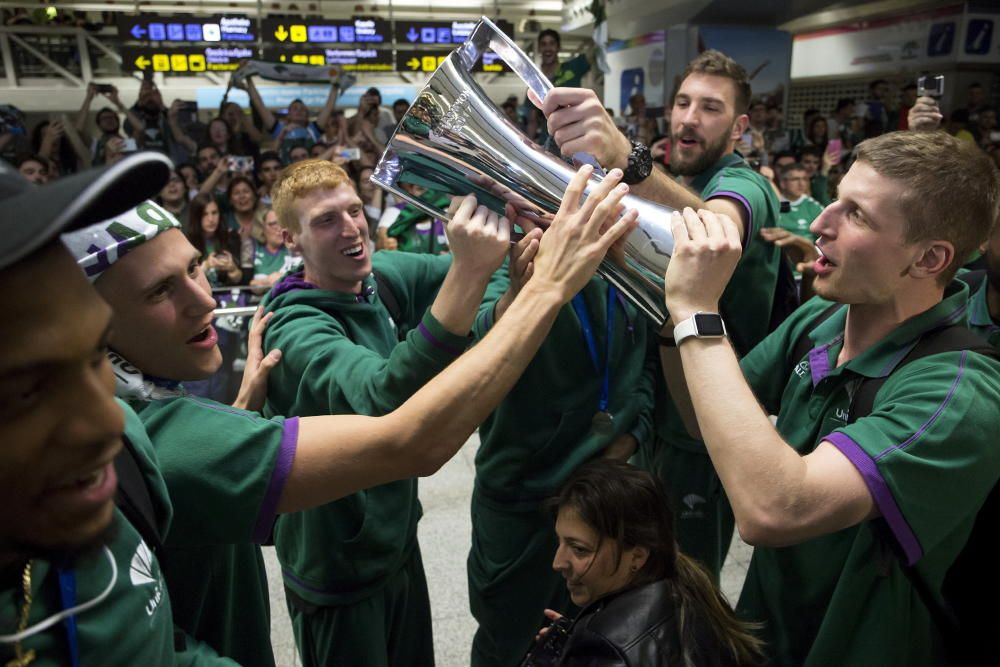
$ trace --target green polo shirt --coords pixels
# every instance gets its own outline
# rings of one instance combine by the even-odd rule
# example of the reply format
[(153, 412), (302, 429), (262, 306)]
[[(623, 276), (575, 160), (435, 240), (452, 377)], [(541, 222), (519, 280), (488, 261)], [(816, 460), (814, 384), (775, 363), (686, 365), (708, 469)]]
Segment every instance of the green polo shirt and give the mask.
[[(619, 293), (614, 299), (612, 327), (608, 328), (608, 304), (609, 284), (602, 278), (594, 276), (580, 292), (595, 345), (600, 371), (593, 364), (579, 315), (569, 303), (561, 309), (547, 337), (517, 383), (480, 428), (481, 445), (476, 455), (476, 490), (481, 498), (489, 499), (508, 510), (536, 509), (540, 502), (552, 496), (575, 469), (602, 452), (618, 435), (631, 434), (643, 447), (651, 434), (653, 383), (657, 368), (647, 351), (647, 327), (638, 310)], [(509, 287), (507, 263), (491, 279), (472, 333), (480, 339), (493, 327), (495, 305)], [(609, 364), (608, 401), (607, 411), (613, 415), (613, 431), (605, 434), (594, 430), (592, 420), (599, 408), (605, 363)]]
[(780, 213), (778, 223), (779, 227), (814, 242), (817, 237), (809, 231), (809, 225), (823, 212), (823, 206), (810, 196), (803, 194), (798, 200), (789, 202), (789, 211)]
[(174, 622), (187, 633), (247, 667), (273, 667), (274, 659), (270, 642), (269, 598), (266, 573), (260, 547), (270, 537), (278, 504), (297, 446), (298, 419), (267, 418), (204, 398), (186, 396), (133, 404), (153, 444), (176, 512), (161, 555), (172, 601)]
[[(139, 665), (143, 667), (206, 666), (235, 666), (234, 662), (217, 656), (206, 646), (187, 639), (185, 648), (176, 650), (170, 595), (157, 557), (121, 512), (115, 509), (113, 531), (104, 549), (97, 549), (76, 558), (72, 570), (75, 576), (76, 605), (98, 599), (110, 584), (109, 594), (94, 607), (75, 616), (77, 636), (76, 654), (80, 665)], [(125, 433), (133, 446), (136, 463), (144, 478), (160, 534), (167, 534), (172, 515), (170, 500), (151, 445), (142, 424), (133, 411), (119, 401), (125, 415)], [(37, 558), (32, 561), (32, 601), (28, 625), (34, 625), (62, 611), (58, 573), (49, 561)], [(71, 664), (70, 649), (65, 624), (59, 623), (24, 640), (21, 647), (36, 653), (32, 666), (60, 667)], [(17, 587), (0, 589), (0, 627), (5, 634), (14, 632), (23, 597), (19, 577)], [(5, 664), (14, 657), (13, 645), (0, 644), (0, 660)], [(113, 571), (108, 552), (116, 564)]]
[[(282, 349), (282, 361), (269, 375), (265, 414), (323, 415), (332, 414), (385, 415), (399, 406), (463, 352), (470, 339), (449, 332), (431, 315), (430, 308), (451, 264), (451, 255), (437, 256), (385, 251), (373, 254), (373, 267), (391, 286), (408, 333), (402, 342), (372, 274), (364, 279), (361, 295), (325, 290), (305, 281), (303, 273), (290, 273), (275, 285), (264, 302), (264, 310), (275, 313), (265, 333), (264, 347)], [(311, 604), (327, 606), (354, 604), (375, 594), (407, 563), (417, 545), (417, 524), (422, 512), (417, 495), (417, 479), (406, 479), (367, 489), (319, 507), (283, 516), (276, 522), (274, 539), (286, 586)]]
[[(748, 166), (739, 154), (731, 153), (722, 157), (715, 165), (698, 175), (689, 186), (706, 201), (721, 197), (732, 199), (746, 211), (747, 219), (744, 229), (744, 251), (734, 274), (722, 296), (720, 309), (737, 353), (745, 354), (767, 335), (781, 254), (780, 248), (760, 238), (760, 228), (777, 226), (779, 217), (779, 202), (767, 180)], [(658, 376), (657, 407), (657, 436), (672, 446), (704, 453), (704, 443), (691, 437), (668, 394), (660, 372)], [(652, 459), (658, 458), (656, 452), (647, 452), (642, 456)]]
[[(746, 379), (766, 411), (778, 415), (776, 427), (790, 447), (805, 456), (825, 440), (831, 442), (859, 470), (898, 549), (935, 591), (939, 591), (945, 573), (967, 540), (977, 512), (1000, 474), (1000, 454), (995, 435), (1000, 428), (1000, 363), (979, 354), (961, 351), (938, 354), (916, 360), (892, 373), (924, 332), (944, 325), (967, 321), (968, 286), (954, 281), (939, 304), (902, 324), (867, 351), (839, 367), (835, 364), (842, 347), (846, 305), (817, 327), (811, 324), (830, 303), (817, 298), (805, 304), (741, 362)], [(828, 665), (928, 666), (942, 664), (942, 642), (927, 610), (885, 542), (877, 539), (868, 520), (855, 526), (783, 548), (756, 547), (738, 609), (743, 618), (765, 622), (761, 635), (775, 665), (817, 666)], [(861, 377), (886, 377), (869, 415), (846, 424), (850, 398)], [(805, 331), (815, 346), (801, 360), (787, 358), (799, 337)]]
[(990, 314), (987, 299), (988, 286), (986, 278), (977, 291), (971, 295), (969, 307), (969, 329), (986, 339), (989, 344), (996, 348), (1000, 349), (1000, 324)]

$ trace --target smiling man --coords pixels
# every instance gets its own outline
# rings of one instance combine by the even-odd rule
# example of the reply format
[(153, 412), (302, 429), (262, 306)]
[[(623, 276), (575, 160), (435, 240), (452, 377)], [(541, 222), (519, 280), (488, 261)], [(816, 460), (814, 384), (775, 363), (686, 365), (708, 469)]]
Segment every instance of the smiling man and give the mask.
[[(345, 171), (328, 161), (312, 160), (287, 167), (274, 193), (274, 206), (291, 250), (301, 253), (304, 269), (279, 280), (264, 303), (265, 310), (274, 314), (266, 335), (266, 345), (282, 349), (283, 362), (270, 378), (266, 411), (271, 414), (356, 414), (376, 416), (391, 411), (465, 350), (471, 326), (491, 275), (501, 264), (509, 249), (509, 224), (469, 198), (453, 201), (447, 232), (452, 255), (435, 256), (396, 252), (370, 254), (363, 203)], [(275, 540), (298, 646), (304, 664), (430, 665), (434, 662), (429, 602), (416, 531), (421, 512), (415, 478), (380, 486), (313, 510), (280, 518), (275, 528)]]
[[(966, 661), (946, 652), (946, 633), (930, 610), (918, 579), (929, 597), (940, 601), (945, 575), (965, 545), (981, 506), (1000, 476), (1000, 451), (995, 444), (1000, 421), (1000, 365), (974, 337), (957, 345), (940, 344), (946, 334), (962, 336), (969, 311), (968, 286), (953, 279), (963, 260), (984, 240), (999, 211), (1000, 181), (985, 155), (944, 133), (896, 132), (859, 143), (857, 159), (841, 183), (840, 197), (811, 224), (823, 257), (816, 261), (814, 290), (821, 297), (806, 303), (740, 362), (725, 337), (690, 325), (693, 317), (717, 323), (720, 297), (737, 261), (741, 247), (730, 227), (710, 210), (675, 215), (672, 227), (677, 245), (665, 279), (666, 302), (676, 326), (677, 351), (704, 440), (733, 509), (742, 538), (756, 547), (738, 607), (745, 619), (763, 622), (761, 633), (771, 664), (792, 666), (985, 664), (993, 657)], [(868, 409), (856, 410), (858, 395), (870, 395)], [(862, 390), (870, 382), (882, 382), (874, 394)], [(672, 382), (671, 393), (684, 394), (685, 385)]]
[(58, 232), (102, 220), (154, 193), (168, 177), (170, 162), (159, 154), (143, 153), (123, 159), (110, 168), (79, 173), (50, 186), (36, 188), (0, 165), (0, 200), (4, 206), (3, 234), (0, 241), (0, 278), (6, 289), (1, 301), (5, 315), (0, 327), (5, 342), (0, 351), (0, 478), (0, 642), (0, 660), (9, 665), (142, 665), (149, 667), (184, 665), (235, 665), (174, 632), (170, 599), (155, 551), (159, 536), (167, 532), (172, 508), (150, 444), (136, 416), (113, 397), (114, 375), (106, 353), (111, 336), (111, 311), (85, 279), (70, 254), (56, 239)]
[[(710, 49), (689, 62), (669, 114), (672, 149), (670, 167), (677, 179), (649, 167), (649, 149), (638, 142), (630, 142), (618, 131), (591, 90), (562, 88), (550, 91), (542, 106), (551, 133), (565, 156), (581, 151), (594, 155), (605, 169), (622, 168), (634, 194), (679, 210), (685, 207), (704, 208), (725, 215), (736, 224), (734, 230), (745, 246), (735, 278), (727, 288), (722, 303), (738, 354), (744, 354), (763, 338), (783, 312), (775, 303), (784, 303), (783, 295), (776, 296), (782, 251), (760, 238), (759, 229), (778, 225), (778, 201), (768, 181), (750, 167), (734, 148), (750, 122), (747, 113), (752, 91), (745, 69), (726, 55)], [(677, 539), (683, 551), (703, 562), (717, 578), (729, 546), (733, 528), (732, 516), (702, 443), (690, 434), (697, 429), (686, 422), (661, 384), (658, 388), (655, 446), (640, 448), (639, 464), (663, 480), (676, 509)], [(671, 345), (669, 338), (661, 338), (661, 345)]]

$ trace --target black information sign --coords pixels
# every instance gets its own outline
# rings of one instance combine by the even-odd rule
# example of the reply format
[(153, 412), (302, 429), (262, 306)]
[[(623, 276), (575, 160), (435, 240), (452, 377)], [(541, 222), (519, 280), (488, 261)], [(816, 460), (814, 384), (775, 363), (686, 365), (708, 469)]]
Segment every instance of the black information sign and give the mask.
[[(441, 63), (452, 51), (439, 49), (428, 50), (402, 49), (396, 50), (396, 71), (403, 72), (418, 72), (433, 73)], [(494, 52), (486, 52), (473, 68), (474, 72), (500, 73), (512, 71)]]
[(358, 18), (343, 20), (335, 20), (291, 18), (284, 19), (266, 18), (262, 20), (261, 30), (265, 42), (283, 44), (387, 44), (391, 42), (390, 21), (377, 18)]
[(166, 42), (252, 42), (257, 41), (256, 24), (250, 17), (243, 15), (217, 15), (206, 17), (186, 15), (169, 15), (141, 14), (137, 16), (118, 15), (117, 20), (119, 38), (130, 40)]
[(121, 51), (123, 71), (147, 71), (177, 74), (196, 74), (204, 72), (223, 72), (237, 70), (242, 60), (256, 58), (256, 49), (242, 46), (194, 47), (185, 48), (141, 46), (142, 47), (124, 46)]
[(394, 63), (391, 50), (385, 49), (350, 48), (311, 48), (305, 49), (295, 48), (268, 47), (263, 50), (263, 59), (270, 62), (284, 62), (300, 64), (324, 66), (335, 66), (344, 71), (367, 72), (390, 72), (394, 70)]
[[(395, 36), (397, 45), (401, 47), (409, 45), (456, 45), (464, 43), (478, 23), (478, 20), (460, 21), (412, 21), (396, 20), (395, 25)], [(514, 37), (514, 27), (509, 21), (499, 20), (495, 22), (502, 31), (512, 38)]]

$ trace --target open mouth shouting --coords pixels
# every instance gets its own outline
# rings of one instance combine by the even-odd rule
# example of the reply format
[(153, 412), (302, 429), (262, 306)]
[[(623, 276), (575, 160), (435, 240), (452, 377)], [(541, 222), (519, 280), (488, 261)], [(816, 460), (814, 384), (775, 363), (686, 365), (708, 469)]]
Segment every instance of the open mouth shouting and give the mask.
[(347, 257), (358, 260), (364, 259), (365, 253), (365, 244), (360, 242), (341, 251), (341, 254)]
[(211, 349), (218, 343), (218, 337), (217, 333), (212, 325), (208, 324), (194, 336), (186, 341), (187, 344), (200, 349)]
[(824, 253), (823, 249), (816, 245), (815, 247), (820, 257), (813, 263), (813, 268), (817, 276), (821, 276), (829, 274), (837, 265)]

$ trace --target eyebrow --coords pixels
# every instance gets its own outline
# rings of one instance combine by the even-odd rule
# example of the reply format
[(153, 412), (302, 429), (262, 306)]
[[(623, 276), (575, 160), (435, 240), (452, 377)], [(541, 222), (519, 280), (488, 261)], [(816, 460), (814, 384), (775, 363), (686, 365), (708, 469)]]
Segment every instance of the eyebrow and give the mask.
[[(38, 373), (44, 373), (48, 369), (57, 365), (65, 359), (55, 358), (53, 359), (43, 360), (32, 362), (18, 366), (13, 366), (5, 368), (0, 367), (0, 377), (23, 375), (28, 375)], [(108, 347), (112, 330), (112, 323), (109, 321), (100, 336), (93, 350), (99, 350)]]
[[(173, 274), (156, 279), (141, 288), (140, 292), (144, 295), (151, 291), (158, 286), (167, 282), (173, 279)], [(193, 263), (198, 261), (201, 257), (201, 253), (195, 250), (191, 255), (186, 265), (187, 268)], [(221, 220), (219, 224), (225, 224)]]

